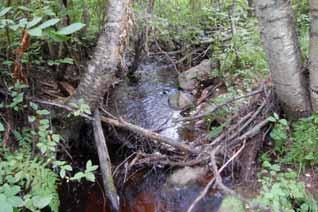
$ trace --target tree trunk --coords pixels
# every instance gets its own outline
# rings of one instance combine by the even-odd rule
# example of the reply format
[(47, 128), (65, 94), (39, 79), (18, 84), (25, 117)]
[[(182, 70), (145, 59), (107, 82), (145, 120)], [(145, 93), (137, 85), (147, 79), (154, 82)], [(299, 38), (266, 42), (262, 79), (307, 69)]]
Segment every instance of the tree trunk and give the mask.
[(139, 29), (137, 27), (137, 38), (134, 42), (134, 47), (135, 51), (134, 58), (132, 65), (129, 71), (128, 76), (134, 76), (135, 71), (137, 70), (144, 55), (143, 54), (143, 53), (145, 49), (148, 53), (148, 43), (147, 45), (148, 40), (149, 30), (149, 26), (148, 21), (152, 19), (151, 18), (153, 12), (155, 1), (156, 0), (148, 0), (147, 11), (146, 9), (145, 20), (145, 25), (141, 31), (139, 32), (138, 33)]
[(83, 99), (85, 103), (89, 104), (89, 105), (93, 111), (95, 109), (99, 101), (103, 96), (107, 90), (112, 84), (116, 78), (117, 67), (121, 61), (128, 34), (129, 18), (130, 0), (110, 0), (107, 13), (107, 22), (104, 26), (104, 28), (100, 36), (92, 59), (88, 64), (87, 71), (76, 90), (75, 95), (69, 101), (77, 103), (79, 99)]
[(249, 6), (248, 11), (248, 16), (250, 17), (255, 15), (254, 6), (254, 0), (248, 0), (248, 8)]
[(295, 29), (294, 18), (290, 0), (256, 0), (256, 10), (260, 25), (261, 36), (267, 55), (275, 91), (283, 109), (289, 117), (298, 117), (310, 114), (310, 103), (305, 84), (305, 79), (303, 75), (299, 45)]
[(309, 60), (310, 82), (310, 90), (312, 107), (314, 112), (318, 112), (318, 1), (316, 0), (309, 0), (310, 14), (310, 34), (309, 55)]

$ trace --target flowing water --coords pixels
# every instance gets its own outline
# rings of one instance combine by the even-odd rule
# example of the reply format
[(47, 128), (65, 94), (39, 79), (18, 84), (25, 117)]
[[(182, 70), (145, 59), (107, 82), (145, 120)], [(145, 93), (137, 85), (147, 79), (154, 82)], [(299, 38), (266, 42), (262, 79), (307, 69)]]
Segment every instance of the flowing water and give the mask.
[(112, 93), (112, 112), (123, 117), (131, 122), (144, 128), (157, 130), (162, 128), (163, 129), (160, 133), (175, 139), (179, 139), (180, 134), (178, 132), (181, 125), (177, 126), (173, 123), (173, 119), (180, 117), (180, 111), (173, 110), (168, 103), (168, 96), (178, 91), (177, 90), (177, 73), (172, 69), (165, 68), (165, 66), (159, 67), (152, 63), (148, 64), (142, 64), (135, 74), (138, 79), (138, 82), (132, 83), (124, 80)]
[[(172, 69), (166, 68), (155, 63), (149, 64), (142, 64), (136, 74), (138, 79), (138, 83), (131, 83), (127, 81), (122, 81), (112, 92), (110, 104), (112, 109), (112, 113), (144, 128), (156, 130), (161, 129), (160, 133), (175, 139), (189, 140), (189, 133), (186, 126), (180, 124), (176, 125), (173, 123), (173, 119), (180, 117), (180, 111), (175, 110), (170, 107), (168, 101), (168, 96), (178, 91), (177, 80), (177, 73)], [(197, 180), (182, 186), (175, 185), (167, 183), (167, 178), (174, 170), (158, 170), (146, 172), (142, 171), (133, 176), (126, 184), (121, 196), (122, 212), (179, 212), (186, 211), (194, 199), (198, 196), (205, 186), (210, 178), (203, 175)], [(106, 202), (101, 187), (97, 184), (93, 185), (86, 183), (80, 186), (77, 185), (75, 190), (70, 184), (65, 185), (62, 192), (65, 196), (62, 200), (62, 206), (65, 212), (81, 211), (86, 212), (103, 212), (107, 211), (105, 207)], [(217, 191), (211, 191), (204, 199), (195, 210), (198, 212), (210, 212), (217, 211), (222, 199), (221, 194)]]

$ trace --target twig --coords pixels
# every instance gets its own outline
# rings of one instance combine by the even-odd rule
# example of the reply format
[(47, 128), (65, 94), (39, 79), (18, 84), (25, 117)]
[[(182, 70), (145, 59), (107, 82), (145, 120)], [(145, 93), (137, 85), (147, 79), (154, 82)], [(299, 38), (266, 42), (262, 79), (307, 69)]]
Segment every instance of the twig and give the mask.
[(175, 121), (175, 122), (186, 121), (190, 121), (199, 119), (211, 114), (211, 113), (215, 112), (221, 108), (235, 101), (252, 96), (256, 95), (263, 92), (264, 90), (264, 86), (261, 86), (261, 88), (247, 94), (242, 96), (232, 98), (223, 103), (219, 105), (218, 105), (209, 111), (203, 113), (195, 116), (183, 118), (176, 120)]
[(120, 167), (124, 164), (132, 157), (136, 154), (135, 152), (133, 153), (124, 160), (117, 166), (116, 167), (113, 172), (113, 175), (116, 176), (116, 174)]
[(268, 116), (266, 119), (260, 122), (251, 129), (245, 133), (241, 136), (236, 139), (235, 139), (229, 143), (230, 148), (235, 146), (241, 142), (253, 137), (259, 133), (263, 127), (267, 125), (269, 123)]
[[(211, 155), (211, 159), (212, 169), (215, 177), (215, 181), (218, 188), (220, 189), (226, 194), (234, 196), (246, 204), (251, 208), (258, 209), (263, 209), (263, 211), (269, 210), (268, 209), (264, 207), (257, 204), (252, 203), (251, 201), (243, 197), (239, 194), (225, 185), (224, 184), (222, 178), (218, 169), (215, 160), (216, 162), (215, 156), (215, 152), (212, 152)], [(239, 150), (237, 155), (244, 149), (245, 145), (246, 142), (244, 141), (242, 148)]]
[[(209, 182), (204, 189), (200, 194), (192, 203), (188, 209), (187, 212), (189, 212), (193, 211), (194, 207), (205, 197), (210, 188), (213, 184), (215, 182), (216, 176), (214, 176)], [(245, 143), (227, 162), (217, 171), (218, 174), (222, 173), (222, 172), (227, 166), (227, 165), (237, 157), (245, 147)], [(214, 154), (216, 154), (219, 150), (220, 146), (219, 146), (214, 150)]]
[(170, 61), (173, 65), (174, 68), (177, 73), (179, 73), (179, 71), (177, 67), (177, 66), (173, 60), (166, 51), (162, 50), (162, 49), (159, 44), (157, 40), (155, 38), (154, 42), (155, 40), (156, 45), (159, 50), (159, 51), (163, 52), (165, 56), (166, 56), (169, 61), (170, 59)]
[(264, 101), (260, 107), (259, 105), (259, 107), (247, 121), (234, 133), (228, 138), (225, 140), (228, 141), (230, 144), (230, 140), (231, 141), (236, 138), (251, 124), (257, 117), (262, 111), (266, 104), (266, 101)]
[(253, 113), (251, 112), (247, 114), (238, 121), (235, 125), (231, 126), (228, 130), (224, 131), (221, 135), (214, 139), (209, 146), (213, 146), (217, 144), (223, 140), (228, 134), (235, 130), (239, 127), (247, 120), (251, 117)]

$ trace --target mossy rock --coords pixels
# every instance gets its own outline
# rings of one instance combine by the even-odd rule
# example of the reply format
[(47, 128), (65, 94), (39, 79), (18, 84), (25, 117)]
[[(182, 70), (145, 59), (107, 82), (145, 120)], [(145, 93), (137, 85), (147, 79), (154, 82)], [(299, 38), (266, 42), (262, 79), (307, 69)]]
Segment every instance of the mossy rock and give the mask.
[(243, 202), (236, 198), (232, 196), (228, 196), (224, 198), (220, 207), (219, 212), (244, 212), (246, 211), (244, 206)]

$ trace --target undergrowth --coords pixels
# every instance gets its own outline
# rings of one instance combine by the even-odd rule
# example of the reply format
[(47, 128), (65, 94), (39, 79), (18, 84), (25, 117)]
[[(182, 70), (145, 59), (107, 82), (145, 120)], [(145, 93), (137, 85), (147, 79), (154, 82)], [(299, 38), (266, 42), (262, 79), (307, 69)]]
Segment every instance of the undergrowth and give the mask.
[[(0, 110), (9, 113), (13, 112), (18, 115), (24, 114), (23, 119), (17, 120), (20, 127), (11, 128), (8, 121), (7, 117), (1, 114), (0, 127), (0, 212), (24, 211), (25, 208), (31, 211), (38, 211), (48, 207), (54, 212), (59, 212), (59, 207), (58, 182), (62, 179), (69, 181), (80, 181), (83, 179), (94, 182), (95, 180), (94, 171), (98, 168), (89, 161), (87, 163), (84, 171), (74, 172), (72, 166), (65, 161), (60, 161), (57, 157), (58, 148), (63, 139), (60, 135), (54, 132), (50, 117), (50, 112), (36, 104), (25, 99), (25, 92), (28, 92), (28, 86), (17, 83), (14, 86), (8, 87), (8, 98), (0, 106)], [(69, 115), (78, 116), (83, 113), (90, 114), (89, 107), (81, 101), (80, 105), (74, 106), (75, 110)], [(13, 131), (11, 135), (7, 136), (9, 131)]]
[(304, 183), (300, 179), (300, 175), (308, 168), (316, 169), (315, 167), (318, 163), (318, 148), (318, 116), (315, 114), (309, 117), (300, 119), (296, 121), (290, 126), (286, 119), (280, 118), (276, 113), (268, 119), (274, 124), (274, 126), (270, 134), (273, 144), (273, 148), (262, 155), (261, 160), (263, 161), (262, 168), (259, 174), (259, 180), (261, 183), (261, 189), (259, 197), (255, 201), (263, 206), (271, 208), (273, 211), (277, 211), (316, 212), (318, 211), (318, 202), (312, 197), (316, 194), (310, 194), (306, 191)]
[(265, 161), (262, 166), (263, 170), (259, 173), (259, 177), (261, 184), (261, 189), (259, 197), (254, 200), (254, 202), (263, 206), (269, 208), (274, 212), (279, 212), (283, 211), (290, 212), (318, 212), (318, 202), (313, 199), (313, 197), (306, 192), (304, 183), (299, 181), (298, 177), (296, 172), (290, 169), (282, 170), (280, 166), (276, 164), (271, 164), (267, 161)]
[(283, 161), (289, 164), (298, 164), (300, 168), (311, 166), (318, 166), (318, 115), (313, 115), (307, 118), (303, 118), (299, 120), (293, 124), (292, 139), (293, 141)]

